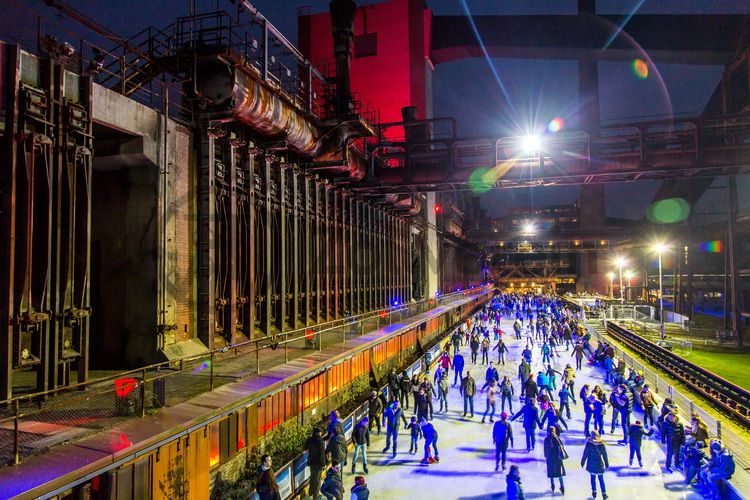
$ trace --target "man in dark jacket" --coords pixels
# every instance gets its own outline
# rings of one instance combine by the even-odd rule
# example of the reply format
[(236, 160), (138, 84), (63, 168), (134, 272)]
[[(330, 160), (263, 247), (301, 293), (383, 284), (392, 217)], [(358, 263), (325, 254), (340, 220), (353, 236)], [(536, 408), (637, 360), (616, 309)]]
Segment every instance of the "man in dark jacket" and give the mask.
[(463, 373), (465, 361), (461, 353), (457, 352), (454, 356), (452, 362), (452, 367), (454, 371), (454, 379), (453, 386), (457, 385), (457, 383), (461, 383), (463, 379)]
[(495, 423), (493, 429), (493, 443), (495, 444), (496, 460), (496, 464), (495, 471), (497, 471), (502, 458), (502, 470), (505, 471), (506, 455), (509, 442), (512, 447), (514, 445), (513, 438), (512, 427), (507, 418), (507, 413), (502, 411), (500, 420)]
[(321, 482), (321, 474), (326, 465), (325, 447), (325, 443), (320, 434), (320, 428), (313, 428), (311, 437), (306, 441), (306, 449), (308, 452), (308, 464), (311, 473), (309, 490), (310, 494), (313, 498), (317, 498), (320, 490)]
[(628, 444), (628, 439), (630, 424), (630, 418), (633, 406), (633, 399), (632, 395), (626, 386), (621, 384), (618, 387), (617, 399), (623, 433), (623, 438), (620, 443)]
[(526, 380), (523, 385), (523, 391), (525, 400), (534, 399), (538, 396), (539, 390), (536, 382), (533, 377), (533, 374), (529, 374), (528, 378)]
[(368, 431), (372, 430), (373, 421), (376, 424), (378, 436), (381, 432), (381, 418), (383, 410), (383, 405), (381, 400), (376, 391), (372, 391), (368, 400)]
[(400, 403), (403, 409), (409, 409), (409, 394), (411, 391), (411, 383), (410, 379), (405, 372), (401, 376), (399, 381), (400, 383)]
[(387, 439), (386, 443), (386, 447), (383, 451), (384, 454), (390, 449), (391, 443), (391, 438), (393, 441), (393, 448), (392, 457), (395, 458), (397, 450), (397, 442), (399, 426), (399, 419), (403, 420), (404, 426), (408, 425), (402, 411), (399, 406), (398, 401), (395, 401), (389, 405), (383, 415), (384, 422), (386, 425), (386, 435)]
[(537, 427), (540, 427), (539, 417), (539, 413), (538, 409), (535, 405), (535, 398), (527, 398), (524, 407), (512, 417), (511, 421), (514, 421), (519, 418), (522, 417), (524, 421), (523, 424), (526, 436), (527, 452), (529, 452), (535, 448), (535, 435)]
[(666, 436), (666, 442), (667, 446), (666, 455), (666, 471), (671, 474), (673, 471), (671, 467), (673, 458), (674, 458), (675, 466), (679, 466), (679, 450), (685, 439), (685, 433), (683, 424), (679, 420), (677, 413), (671, 413), (666, 416), (663, 428)]
[(395, 370), (396, 369), (392, 369), (388, 375), (389, 399), (391, 401), (399, 399), (400, 391), (400, 382)]
[(341, 472), (341, 467), (339, 463), (334, 460), (326, 475), (321, 491), (321, 493), (325, 496), (327, 500), (343, 500), (344, 491), (343, 488), (343, 484), (340, 472)]
[(639, 420), (636, 420), (634, 424), (629, 427), (629, 442), (630, 446), (629, 457), (629, 465), (632, 467), (634, 455), (638, 458), (639, 467), (643, 467), (641, 452), (642, 436), (650, 436), (654, 433), (654, 429), (652, 428), (647, 432), (644, 431), (644, 427)]
[(471, 375), (471, 373), (467, 371), (467, 375), (463, 378), (460, 391), (463, 397), (464, 401), (464, 408), (463, 417), (466, 417), (467, 413), (467, 406), (469, 410), (472, 418), (474, 417), (473, 399), (476, 392), (476, 385), (475, 381)]
[(368, 418), (364, 417), (354, 428), (352, 434), (352, 438), (354, 445), (354, 449), (352, 465), (352, 474), (356, 474), (356, 462), (360, 452), (362, 455), (363, 470), (366, 474), (368, 473), (366, 449), (370, 447), (370, 437), (368, 427)]
[(331, 454), (331, 459), (339, 463), (342, 467), (346, 466), (347, 460), (348, 448), (346, 439), (342, 433), (341, 435), (339, 428), (335, 428), (333, 437), (329, 441), (326, 451)]

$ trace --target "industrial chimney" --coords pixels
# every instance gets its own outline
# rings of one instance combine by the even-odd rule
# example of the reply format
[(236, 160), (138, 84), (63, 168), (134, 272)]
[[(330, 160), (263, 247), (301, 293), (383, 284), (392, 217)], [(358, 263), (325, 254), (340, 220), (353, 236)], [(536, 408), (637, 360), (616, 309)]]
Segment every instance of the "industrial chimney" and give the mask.
[(350, 76), (351, 57), (354, 32), (354, 21), (357, 5), (354, 0), (331, 0), (329, 6), (332, 22), (332, 32), (334, 43), (334, 53), (336, 64), (336, 108), (337, 118), (342, 119), (352, 114), (351, 103), (352, 102)]

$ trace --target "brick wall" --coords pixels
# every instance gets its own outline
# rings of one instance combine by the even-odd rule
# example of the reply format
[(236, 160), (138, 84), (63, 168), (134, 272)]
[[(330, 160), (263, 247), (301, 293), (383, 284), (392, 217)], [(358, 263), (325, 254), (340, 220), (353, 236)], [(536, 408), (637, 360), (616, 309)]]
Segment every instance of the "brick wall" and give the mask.
[(193, 262), (193, 234), (191, 220), (191, 202), (192, 196), (190, 168), (190, 152), (191, 140), (190, 133), (187, 129), (178, 126), (176, 130), (175, 147), (175, 161), (171, 169), (171, 175), (173, 184), (175, 228), (174, 236), (175, 260), (175, 278), (174, 289), (175, 311), (175, 320), (177, 327), (175, 334), (175, 341), (186, 340), (194, 336), (191, 314), (192, 308), (193, 287), (191, 270)]

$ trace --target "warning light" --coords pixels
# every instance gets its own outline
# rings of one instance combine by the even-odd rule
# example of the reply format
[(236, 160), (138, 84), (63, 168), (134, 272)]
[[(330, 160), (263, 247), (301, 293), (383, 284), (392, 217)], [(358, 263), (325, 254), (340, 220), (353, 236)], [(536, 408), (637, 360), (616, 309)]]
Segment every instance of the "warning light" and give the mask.
[(436, 214), (440, 214), (442, 210), (442, 208), (440, 204), (436, 204), (435, 203), (434, 210)]

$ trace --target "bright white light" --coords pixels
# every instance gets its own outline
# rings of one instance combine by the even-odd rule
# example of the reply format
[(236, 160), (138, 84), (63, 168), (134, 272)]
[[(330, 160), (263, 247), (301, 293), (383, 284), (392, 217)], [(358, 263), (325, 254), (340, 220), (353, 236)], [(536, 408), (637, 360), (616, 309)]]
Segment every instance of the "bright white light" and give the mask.
[(529, 221), (524, 224), (522, 231), (524, 235), (531, 235), (535, 234), (536, 230), (534, 223), (530, 221)]
[(668, 250), (668, 247), (666, 243), (662, 242), (658, 242), (653, 245), (653, 250), (656, 252), (660, 254)]
[(634, 276), (635, 275), (633, 271), (629, 270), (628, 270), (624, 273), (627, 280), (631, 280)]
[(607, 275), (607, 277), (611, 280), (613, 280), (615, 275), (613, 272), (609, 272)]
[(616, 258), (615, 262), (619, 269), (625, 266), (627, 262), (627, 258), (621, 256)]
[(521, 147), (524, 152), (528, 154), (536, 154), (540, 152), (541, 146), (541, 141), (539, 137), (534, 135), (528, 135), (521, 138)]

